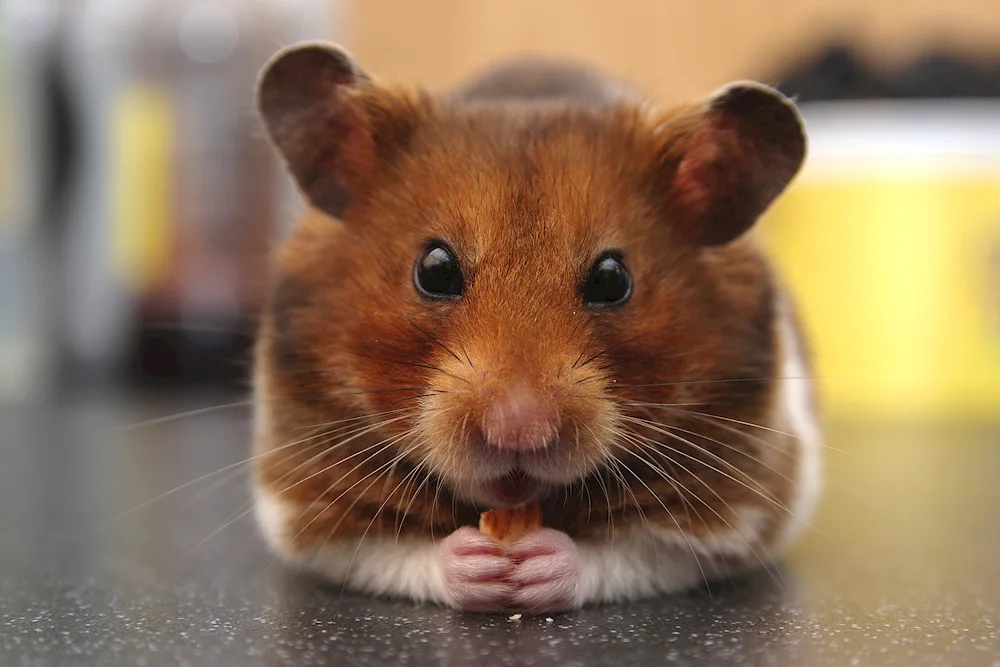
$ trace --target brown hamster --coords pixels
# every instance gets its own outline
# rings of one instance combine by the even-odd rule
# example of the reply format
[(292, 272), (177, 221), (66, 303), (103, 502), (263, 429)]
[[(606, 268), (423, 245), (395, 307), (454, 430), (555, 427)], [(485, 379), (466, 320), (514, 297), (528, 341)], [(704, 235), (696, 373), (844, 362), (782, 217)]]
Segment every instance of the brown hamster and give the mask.
[[(338, 47), (310, 42), (281, 52), (263, 71), (258, 106), (273, 144), (312, 207), (280, 252), (256, 351), (256, 492), (258, 522), (271, 545), (285, 559), (359, 591), (431, 601), (469, 610), (551, 611), (670, 592), (768, 563), (807, 521), (820, 487), (819, 441), (804, 348), (789, 301), (749, 230), (796, 174), (806, 153), (802, 123), (793, 105), (776, 91), (755, 83), (734, 83), (702, 102), (661, 111), (623, 84), (575, 65), (521, 61), (489, 71), (457, 91), (436, 95), (385, 86), (369, 77)], [(536, 502), (543, 506), (544, 526), (505, 549), (475, 528), (480, 511)]]

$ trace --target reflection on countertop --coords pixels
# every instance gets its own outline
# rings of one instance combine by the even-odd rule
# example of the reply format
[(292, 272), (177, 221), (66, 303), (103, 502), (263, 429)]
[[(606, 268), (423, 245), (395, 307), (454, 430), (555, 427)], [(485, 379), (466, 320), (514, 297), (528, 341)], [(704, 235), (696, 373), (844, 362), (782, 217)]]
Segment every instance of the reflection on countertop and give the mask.
[[(1000, 424), (926, 427), (838, 426), (829, 431), (827, 492), (813, 527), (781, 567), (706, 590), (669, 598), (545, 617), (468, 616), (437, 608), (358, 597), (286, 570), (268, 554), (253, 527), (247, 471), (250, 406), (237, 398), (197, 396), (178, 401), (94, 396), (57, 405), (0, 409), (0, 664), (205, 665), (474, 665), (763, 664), (786, 665), (993, 665), (1000, 661), (1000, 564)], [(158, 417), (224, 402), (228, 407), (161, 422)]]

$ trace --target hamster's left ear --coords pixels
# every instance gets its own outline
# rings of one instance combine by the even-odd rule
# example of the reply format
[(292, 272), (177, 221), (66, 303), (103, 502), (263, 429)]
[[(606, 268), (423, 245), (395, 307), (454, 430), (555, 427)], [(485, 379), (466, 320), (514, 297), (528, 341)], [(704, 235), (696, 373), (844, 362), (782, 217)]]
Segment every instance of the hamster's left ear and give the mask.
[(756, 82), (737, 82), (722, 88), (703, 104), (671, 120), (666, 130), (667, 141), (658, 155), (658, 188), (661, 196), (666, 188), (668, 214), (684, 227), (701, 246), (718, 246), (734, 240), (751, 228), (757, 219), (784, 190), (799, 170), (805, 156), (806, 142), (802, 121), (792, 102), (778, 91)]
[(374, 174), (404, 146), (415, 125), (417, 115), (411, 99), (375, 84), (344, 49), (330, 43), (306, 42), (281, 51), (264, 67), (257, 89), (258, 110), (274, 146), (301, 190), (313, 206), (335, 217), (341, 218), (351, 203), (363, 197), (371, 184)]

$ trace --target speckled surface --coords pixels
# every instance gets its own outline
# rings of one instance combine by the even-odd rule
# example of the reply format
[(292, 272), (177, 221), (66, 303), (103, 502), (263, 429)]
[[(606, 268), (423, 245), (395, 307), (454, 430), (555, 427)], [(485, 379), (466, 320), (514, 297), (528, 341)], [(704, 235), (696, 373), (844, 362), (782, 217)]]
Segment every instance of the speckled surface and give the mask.
[(248, 513), (246, 466), (236, 466), (158, 498), (163, 493), (247, 457), (248, 409), (238, 408), (130, 430), (120, 428), (181, 407), (95, 398), (54, 408), (0, 409), (0, 665), (267, 665), (661, 665), (1000, 665), (1000, 427), (837, 428), (830, 435), (828, 492), (813, 528), (778, 570), (681, 596), (549, 617), (468, 616), (437, 608), (361, 598), (285, 570), (264, 550)]

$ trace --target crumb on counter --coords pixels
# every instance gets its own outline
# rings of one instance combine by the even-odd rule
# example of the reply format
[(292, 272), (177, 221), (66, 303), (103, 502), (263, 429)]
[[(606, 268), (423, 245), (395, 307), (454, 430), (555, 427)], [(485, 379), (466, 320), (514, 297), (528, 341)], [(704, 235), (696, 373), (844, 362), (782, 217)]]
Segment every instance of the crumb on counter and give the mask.
[(519, 621), (522, 617), (522, 613), (515, 613), (508, 618), (509, 621)]

